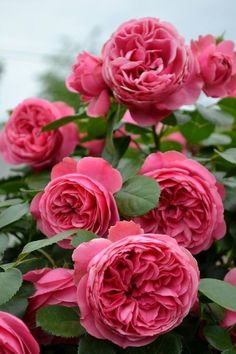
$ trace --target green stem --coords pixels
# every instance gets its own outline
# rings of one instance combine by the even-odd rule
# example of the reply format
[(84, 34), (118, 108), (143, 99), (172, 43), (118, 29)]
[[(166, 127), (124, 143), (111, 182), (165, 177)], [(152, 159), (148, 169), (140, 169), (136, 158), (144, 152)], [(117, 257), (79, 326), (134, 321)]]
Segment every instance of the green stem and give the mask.
[(56, 267), (56, 265), (53, 259), (48, 253), (41, 249), (36, 250), (41, 253), (51, 264), (53, 267)]
[(156, 127), (154, 124), (152, 127), (152, 131), (155, 147), (158, 152), (160, 145), (159, 137), (156, 133)]

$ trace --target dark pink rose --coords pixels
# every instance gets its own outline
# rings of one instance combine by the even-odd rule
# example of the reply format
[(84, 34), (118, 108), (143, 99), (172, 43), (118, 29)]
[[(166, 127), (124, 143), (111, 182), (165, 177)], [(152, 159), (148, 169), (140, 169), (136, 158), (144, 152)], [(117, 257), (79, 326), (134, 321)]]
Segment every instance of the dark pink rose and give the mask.
[(110, 100), (108, 88), (103, 78), (102, 73), (102, 60), (98, 57), (85, 52), (78, 55), (76, 63), (72, 66), (72, 72), (67, 79), (66, 83), (67, 87), (70, 91), (79, 93), (84, 101), (89, 103), (87, 110), (87, 114), (92, 117), (104, 116), (108, 113), (110, 105)]
[(0, 311), (0, 353), (5, 354), (40, 354), (40, 349), (38, 344), (24, 323), (18, 318), (6, 312)]
[(174, 151), (170, 151), (165, 153), (156, 153), (152, 154), (147, 157), (141, 170), (140, 174), (154, 178), (159, 184), (161, 189), (161, 195), (157, 207), (145, 215), (134, 219), (141, 225), (145, 232), (160, 233), (164, 233), (174, 237), (179, 244), (187, 248), (191, 253), (196, 254), (209, 248), (214, 241), (221, 238), (225, 235), (226, 229), (224, 218), (224, 212), (221, 193), (215, 178), (207, 169), (194, 160), (189, 159), (183, 154)]
[(67, 342), (68, 339), (55, 337), (47, 334), (41, 328), (36, 326), (36, 312), (42, 307), (49, 305), (59, 305), (69, 307), (73, 307), (77, 306), (76, 289), (73, 278), (73, 270), (61, 268), (52, 269), (48, 268), (34, 270), (29, 272), (24, 275), (24, 280), (32, 282), (36, 290), (34, 294), (28, 299), (29, 303), (24, 318), (24, 320), (39, 343), (45, 345), (53, 343), (60, 343)]
[[(223, 328), (229, 328), (232, 326), (236, 325), (236, 313), (235, 311), (227, 310), (226, 309), (224, 318), (221, 324)], [(227, 273), (224, 279), (224, 281), (225, 281), (236, 287), (236, 268), (233, 268)], [(236, 343), (236, 329), (235, 329), (230, 332), (233, 342), (234, 343)]]
[(24, 101), (15, 108), (4, 128), (0, 135), (0, 151), (5, 161), (11, 164), (26, 164), (31, 166), (35, 169), (42, 169), (52, 165), (59, 161), (64, 157), (72, 153), (78, 142), (78, 131), (76, 125), (72, 123), (65, 125), (58, 129), (47, 132), (42, 132), (41, 128), (45, 125), (62, 117), (66, 110), (67, 114), (70, 111), (73, 115), (73, 109), (60, 102), (52, 103), (42, 99), (31, 98)]
[(178, 33), (172, 25), (166, 22), (162, 22), (156, 18), (147, 17), (137, 20), (133, 20), (126, 22), (119, 27), (104, 46), (102, 55), (103, 61), (103, 75), (106, 82), (113, 92), (116, 99), (127, 106), (133, 118), (141, 125), (151, 125), (156, 124), (159, 120), (168, 115), (171, 110), (179, 108), (182, 104), (189, 104), (195, 102), (200, 93), (202, 84), (198, 76), (198, 67), (197, 62), (193, 56), (190, 48), (185, 45), (184, 40)]
[[(60, 163), (53, 167), (51, 175), (51, 182), (45, 187), (44, 191), (38, 194), (33, 200), (31, 206), (31, 212), (36, 219), (38, 228), (48, 237), (67, 230), (76, 229), (83, 229), (91, 231), (102, 237), (106, 236), (110, 226), (114, 224), (119, 218), (117, 207), (113, 195), (122, 187), (122, 178), (118, 170), (114, 169), (108, 162), (101, 158), (89, 157), (85, 157), (78, 161), (71, 158), (66, 158)], [(70, 238), (61, 242), (60, 245), (67, 248), (70, 247)]]
[(111, 228), (108, 239), (95, 239), (87, 243), (83, 243), (73, 252), (73, 260), (75, 264), (75, 280), (77, 284), (77, 299), (81, 314), (81, 323), (88, 333), (97, 338), (107, 339), (124, 348), (130, 346), (137, 347), (148, 344), (160, 335), (171, 330), (180, 324), (191, 308), (196, 299), (199, 281), (199, 271), (196, 261), (188, 251), (177, 244), (175, 240), (167, 235), (149, 234), (144, 234), (142, 229), (133, 222), (121, 221)]
[(223, 97), (233, 95), (236, 90), (236, 53), (234, 50), (234, 43), (231, 41), (222, 41), (218, 43), (217, 42), (215, 37), (211, 35), (204, 36), (200, 36), (197, 41), (192, 41), (191, 47), (197, 58), (200, 66), (201, 75), (204, 82), (203, 90), (207, 96), (214, 97)]

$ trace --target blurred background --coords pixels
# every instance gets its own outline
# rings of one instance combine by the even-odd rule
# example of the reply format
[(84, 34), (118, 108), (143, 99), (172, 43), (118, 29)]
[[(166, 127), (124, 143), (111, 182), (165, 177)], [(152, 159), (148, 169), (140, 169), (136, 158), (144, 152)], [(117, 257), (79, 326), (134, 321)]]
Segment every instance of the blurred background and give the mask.
[[(102, 45), (119, 24), (129, 19), (147, 16), (154, 16), (172, 23), (185, 38), (188, 43), (191, 38), (197, 38), (199, 34), (213, 34), (217, 36), (224, 33), (225, 38), (236, 41), (235, 21), (236, 7), (236, 0), (227, 0), (223, 2), (219, 0), (143, 0), (18, 0), (0, 0), (0, 121), (7, 120), (7, 111), (13, 108), (23, 99), (34, 96), (38, 96), (52, 100), (64, 100), (76, 107), (77, 101), (76, 95), (67, 92), (64, 85), (64, 80), (70, 71), (70, 67), (74, 60), (77, 53), (83, 50), (88, 50), (94, 53), (99, 53)], [(5, 173), (5, 169), (0, 164), (0, 176)]]

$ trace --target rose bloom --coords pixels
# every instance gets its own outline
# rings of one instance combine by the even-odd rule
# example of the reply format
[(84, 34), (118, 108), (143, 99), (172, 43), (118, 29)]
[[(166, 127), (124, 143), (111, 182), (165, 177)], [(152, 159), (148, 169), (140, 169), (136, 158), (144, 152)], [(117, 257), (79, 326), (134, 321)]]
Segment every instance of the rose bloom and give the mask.
[(222, 200), (223, 191), (212, 174), (204, 167), (194, 160), (189, 159), (183, 154), (174, 151), (170, 151), (165, 153), (153, 153), (147, 157), (139, 173), (153, 178), (159, 183), (161, 191), (160, 199), (157, 207), (152, 210), (145, 215), (134, 219), (136, 220), (146, 232), (159, 233), (164, 233), (174, 237), (179, 244), (189, 249), (191, 253), (196, 254), (209, 248), (214, 240), (220, 239), (225, 235), (226, 229), (223, 212), (224, 212)]
[(234, 50), (234, 43), (228, 40), (217, 43), (217, 39), (211, 35), (204, 36), (200, 36), (197, 41), (192, 41), (191, 47), (196, 56), (198, 60), (200, 65), (201, 75), (204, 82), (203, 90), (207, 96), (214, 97), (223, 97), (232, 95), (235, 90), (236, 92), (236, 53)]
[(104, 46), (102, 54), (103, 62), (103, 72), (104, 78), (107, 84), (111, 89), (116, 99), (127, 106), (133, 118), (141, 125), (151, 125), (156, 124), (159, 120), (168, 115), (171, 110), (179, 108), (181, 105), (194, 103), (200, 94), (202, 84), (198, 74), (198, 67), (197, 62), (193, 56), (189, 47), (186, 46), (183, 39), (172, 25), (166, 22), (162, 22), (156, 18), (147, 17), (137, 20), (133, 20), (126, 22), (120, 26), (107, 42)]
[(64, 114), (69, 115), (73, 114), (74, 110), (61, 102), (51, 103), (42, 99), (32, 98), (24, 101), (17, 106), (14, 110), (0, 135), (0, 152), (5, 161), (11, 164), (26, 164), (35, 169), (42, 169), (54, 164), (59, 161), (64, 157), (72, 153), (78, 142), (78, 131), (76, 126), (73, 122), (58, 129), (42, 133), (41, 128), (47, 124), (61, 118)]
[(0, 311), (0, 353), (5, 354), (40, 354), (40, 349), (38, 344), (24, 323), (18, 318), (6, 312)]
[(109, 239), (95, 239), (87, 243), (83, 243), (77, 247), (73, 254), (73, 260), (75, 264), (75, 280), (77, 284), (77, 299), (81, 314), (81, 323), (92, 336), (102, 339), (107, 339), (124, 348), (130, 346), (137, 347), (145, 345), (151, 342), (160, 335), (171, 330), (180, 324), (191, 308), (196, 299), (199, 280), (199, 271), (196, 261), (188, 251), (177, 244), (175, 240), (167, 235), (149, 234), (144, 234), (142, 229), (136, 223), (123, 221), (110, 228)]
[(23, 277), (25, 281), (32, 282), (36, 290), (34, 294), (28, 299), (28, 306), (24, 316), (24, 320), (39, 343), (44, 345), (68, 342), (68, 339), (59, 337), (55, 337), (44, 332), (41, 328), (36, 326), (36, 312), (42, 307), (50, 305), (59, 305), (69, 307), (73, 307), (77, 306), (76, 293), (76, 289), (73, 278), (73, 270), (61, 268), (52, 269), (48, 268), (34, 270), (27, 273)]
[(102, 60), (98, 57), (85, 52), (78, 55), (76, 63), (72, 66), (72, 72), (66, 81), (66, 85), (69, 90), (80, 94), (83, 101), (89, 102), (87, 109), (87, 114), (92, 117), (104, 116), (108, 113), (110, 105), (110, 100), (108, 88), (103, 78), (102, 73)]
[[(84, 229), (95, 233), (102, 237), (106, 237), (109, 227), (119, 220), (119, 216), (113, 193), (117, 192), (122, 187), (122, 177), (118, 170), (114, 169), (108, 162), (101, 158), (89, 157), (85, 157), (78, 161), (71, 158), (66, 158), (60, 163), (53, 167), (51, 175), (51, 182), (45, 187), (44, 191), (35, 196), (31, 205), (31, 212), (37, 221), (37, 225), (43, 234), (49, 237), (64, 231), (74, 229)], [(70, 238), (60, 242), (61, 246), (66, 248), (70, 247)]]
[[(232, 326), (236, 325), (236, 313), (235, 311), (227, 310), (226, 309), (224, 318), (221, 324), (223, 328), (228, 328)], [(233, 268), (227, 273), (224, 279), (224, 281), (225, 281), (236, 287), (236, 268)], [(235, 329), (230, 332), (230, 334), (234, 344), (235, 342), (236, 344), (236, 331)]]

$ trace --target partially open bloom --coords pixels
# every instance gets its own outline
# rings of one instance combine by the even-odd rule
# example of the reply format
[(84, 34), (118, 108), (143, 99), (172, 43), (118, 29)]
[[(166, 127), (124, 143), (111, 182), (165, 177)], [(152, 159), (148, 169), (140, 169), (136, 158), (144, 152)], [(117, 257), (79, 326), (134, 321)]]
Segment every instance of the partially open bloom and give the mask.
[(109, 91), (107, 86), (103, 78), (102, 73), (102, 60), (98, 57), (85, 52), (78, 55), (76, 63), (72, 66), (72, 72), (67, 79), (66, 84), (70, 91), (80, 93), (82, 100), (89, 103), (87, 110), (87, 114), (92, 117), (97, 117), (106, 115), (109, 111), (110, 103)]
[(0, 135), (0, 151), (5, 161), (11, 164), (26, 164), (31, 166), (35, 169), (40, 169), (51, 166), (65, 157), (72, 153), (78, 142), (78, 131), (76, 125), (72, 123), (63, 126), (58, 129), (46, 132), (41, 131), (42, 127), (53, 121), (58, 119), (65, 115), (73, 114), (73, 109), (61, 102), (51, 103), (43, 99), (31, 98), (24, 101), (17, 106), (14, 110)]
[[(76, 229), (83, 229), (91, 231), (102, 237), (106, 237), (109, 227), (115, 223), (119, 218), (117, 207), (113, 195), (122, 187), (122, 178), (118, 170), (114, 169), (108, 162), (101, 158), (85, 157), (78, 161), (71, 158), (66, 158), (60, 163), (53, 167), (51, 175), (51, 182), (45, 187), (44, 191), (38, 194), (33, 200), (31, 206), (31, 212), (36, 219), (38, 228), (48, 237), (67, 230)], [(66, 247), (70, 247), (70, 237), (67, 240), (61, 241), (60, 245)]]
[(159, 183), (161, 190), (160, 200), (156, 208), (152, 210), (143, 216), (135, 218), (135, 221), (139, 223), (145, 232), (160, 233), (164, 233), (174, 237), (179, 244), (187, 248), (191, 253), (196, 254), (209, 248), (214, 240), (218, 240), (225, 235), (226, 229), (222, 199), (222, 188), (219, 188), (216, 179), (207, 169), (197, 162), (191, 159), (187, 159), (185, 155), (174, 151), (170, 151), (165, 153), (155, 153), (148, 156), (145, 161), (139, 173), (153, 178)]
[(40, 349), (38, 344), (24, 323), (18, 318), (14, 316), (9, 313), (0, 311), (0, 352), (3, 354), (40, 354)]
[[(55, 341), (54, 337), (45, 333), (41, 328), (36, 326), (36, 312), (41, 308), (48, 305), (59, 305), (69, 307), (73, 307), (77, 305), (76, 296), (76, 289), (73, 278), (73, 270), (61, 268), (52, 269), (48, 268), (42, 268), (44, 269), (34, 270), (29, 272), (24, 275), (24, 280), (32, 282), (35, 288), (35, 293), (28, 299), (29, 303), (25, 313), (24, 320), (39, 343), (45, 345)], [(63, 342), (62, 338), (58, 341)]]
[(197, 62), (193, 56), (190, 48), (186, 46), (183, 39), (171, 24), (163, 22), (156, 18), (147, 17), (140, 19), (126, 22), (119, 27), (104, 46), (102, 54), (103, 62), (103, 72), (104, 78), (107, 84), (111, 89), (116, 99), (127, 106), (133, 118), (141, 125), (151, 125), (155, 124), (172, 110), (178, 108), (184, 104), (190, 104), (195, 102), (200, 93), (202, 84), (198, 74), (198, 67)]
[(77, 299), (81, 314), (81, 323), (92, 336), (102, 339), (107, 339), (124, 348), (130, 346), (138, 347), (152, 342), (158, 336), (173, 329), (181, 323), (183, 319), (189, 312), (196, 299), (199, 280), (199, 271), (196, 261), (188, 251), (177, 244), (175, 240), (167, 235), (151, 234), (144, 234), (143, 230), (136, 223), (123, 221), (110, 228), (108, 239), (95, 239), (87, 243), (84, 243), (77, 247), (73, 254), (73, 259), (75, 263), (75, 280), (77, 284)]
[(192, 41), (191, 47), (197, 58), (200, 66), (201, 75), (203, 80), (204, 84), (203, 90), (207, 96), (214, 97), (223, 97), (233, 95), (236, 90), (236, 53), (234, 50), (234, 42), (227, 40), (217, 43), (217, 39), (211, 35), (207, 35), (205, 36), (200, 36), (197, 41)]

